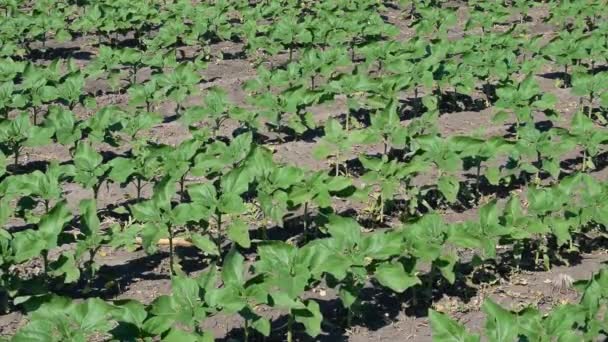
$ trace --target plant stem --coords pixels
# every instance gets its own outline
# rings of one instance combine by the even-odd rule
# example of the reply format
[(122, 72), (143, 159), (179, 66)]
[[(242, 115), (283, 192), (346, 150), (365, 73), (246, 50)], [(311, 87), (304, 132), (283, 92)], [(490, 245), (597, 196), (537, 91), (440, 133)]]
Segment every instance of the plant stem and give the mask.
[(262, 235), (262, 239), (264, 240), (268, 240), (268, 236), (267, 229), (266, 225), (262, 225), (261, 227)]
[(174, 257), (173, 252), (173, 233), (172, 228), (170, 225), (167, 227), (169, 235), (168, 241), (169, 239), (169, 248), (170, 268), (170, 274), (172, 277), (175, 273), (174, 272)]
[(17, 168), (19, 164), (20, 148), (21, 147), (15, 147), (14, 150), (14, 167)]
[(180, 185), (180, 199), (182, 202), (185, 201), (184, 182), (185, 184), (185, 173), (180, 179), (179, 183)]
[(44, 277), (46, 281), (48, 278), (49, 267), (48, 254), (48, 250), (43, 250), (41, 254), (42, 254), (43, 264)]
[(352, 325), (353, 311), (351, 307), (348, 307), (347, 309), (346, 326), (348, 328)]
[(293, 342), (293, 320), (293, 316), (291, 312), (290, 312), (288, 316), (287, 331), (287, 342)]
[(136, 183), (137, 199), (140, 200), (141, 200), (141, 188), (142, 190), (141, 182), (141, 178), (137, 177)]
[(335, 176), (338, 176), (339, 174), (339, 163), (340, 165), (339, 158), (339, 154), (336, 155), (335, 168)]
[(290, 44), (289, 49), (289, 63), (291, 63), (293, 58), (293, 44)]
[(133, 65), (132, 68), (132, 84), (136, 84), (137, 82), (137, 75), (138, 69), (136, 65)]
[(350, 108), (348, 108), (346, 113), (345, 130), (348, 132), (350, 129)]
[(305, 202), (304, 205), (304, 223), (303, 221), (304, 229), (304, 234), (307, 239), (309, 234), (308, 223), (308, 202)]
[(481, 162), (480, 160), (477, 164), (476, 169), (476, 191), (479, 195), (480, 189), (480, 184), (481, 172), (480, 174), (481, 168)]
[(587, 152), (586, 148), (583, 152), (583, 157), (581, 171), (584, 172), (586, 171), (587, 157)]
[(384, 197), (381, 193), (379, 198), (380, 200), (380, 223), (383, 223), (384, 219), (384, 208), (385, 204)]
[(87, 267), (89, 275), (88, 274), (88, 279), (87, 281), (89, 285), (92, 284), (93, 279), (95, 275), (95, 271), (93, 266), (94, 264), (94, 260), (97, 249), (96, 247), (95, 249), (93, 249), (89, 250), (89, 259)]
[(96, 183), (98, 184), (93, 185), (94, 199), (97, 200), (98, 198), (99, 192), (102, 182)]
[(388, 143), (386, 137), (383, 138), (384, 155), (387, 155), (388, 153)]
[(248, 342), (249, 340), (249, 326), (248, 321), (249, 320), (245, 319), (244, 328), (244, 342)]

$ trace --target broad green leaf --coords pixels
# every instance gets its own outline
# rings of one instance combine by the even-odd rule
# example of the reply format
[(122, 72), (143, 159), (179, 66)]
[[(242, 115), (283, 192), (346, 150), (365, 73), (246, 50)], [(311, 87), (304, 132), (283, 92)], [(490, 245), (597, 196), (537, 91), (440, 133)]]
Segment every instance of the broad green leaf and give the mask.
[(240, 287), (244, 284), (244, 257), (233, 248), (228, 254), (225, 259), (222, 268), (222, 279), (225, 284)]
[(420, 283), (419, 277), (407, 273), (401, 263), (397, 262), (384, 262), (377, 267), (375, 271), (374, 276), (380, 284), (400, 293), (413, 286)]
[(230, 225), (227, 230), (227, 234), (228, 238), (235, 242), (240, 246), (244, 248), (250, 248), (251, 244), (249, 233), (249, 227), (244, 221), (240, 220), (234, 220)]
[(85, 199), (80, 202), (81, 222), (81, 230), (85, 235), (89, 236), (93, 236), (99, 233), (100, 225), (100, 221), (97, 215), (97, 211), (96, 202), (94, 199)]
[(354, 219), (336, 215), (332, 215), (329, 219), (329, 223), (326, 227), (330, 235), (336, 239), (340, 243), (345, 247), (353, 246), (359, 242), (361, 238), (361, 228), (358, 223)]
[(321, 330), (321, 324), (323, 317), (320, 311), (319, 305), (316, 301), (312, 300), (308, 300), (306, 304), (306, 309), (296, 309), (292, 310), (292, 312), (296, 321), (303, 324), (305, 328), (306, 333), (310, 336), (314, 338), (320, 334)]
[(486, 325), (485, 325), (487, 336), (490, 341), (502, 342), (515, 341), (518, 334), (518, 330), (516, 318), (514, 315), (489, 299), (486, 299), (483, 305), (483, 311), (487, 314)]
[(438, 187), (441, 192), (446, 198), (450, 203), (456, 202), (457, 197), (460, 185), (459, 181), (456, 177), (448, 175), (444, 175), (439, 178), (438, 183)]
[(429, 312), (429, 320), (431, 325), (433, 341), (442, 342), (476, 342), (480, 340), (479, 336), (468, 333), (463, 326), (451, 319), (446, 315), (430, 309)]
[(208, 254), (217, 256), (220, 254), (219, 247), (210, 239), (208, 235), (202, 235), (194, 232), (191, 236), (192, 243), (198, 248), (202, 251)]

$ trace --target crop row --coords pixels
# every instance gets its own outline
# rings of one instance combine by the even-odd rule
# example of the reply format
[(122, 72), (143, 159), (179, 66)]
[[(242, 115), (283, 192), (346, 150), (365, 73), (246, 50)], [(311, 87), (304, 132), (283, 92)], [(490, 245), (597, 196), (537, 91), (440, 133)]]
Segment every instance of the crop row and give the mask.
[[(379, 285), (418, 300), (431, 300), (434, 288), (450, 286), (467, 275), (457, 272), (466, 254), (476, 271), (500, 261), (522, 267), (527, 256), (546, 268), (578, 249), (578, 240), (588, 234), (605, 233), (608, 216), (608, 185), (593, 173), (604, 168), (607, 141), (608, 73), (604, 70), (608, 48), (608, 26), (599, 9), (606, 1), (571, 2), (549, 1), (546, 23), (557, 29), (550, 36), (532, 35), (528, 22), (539, 4), (532, 1), (470, 1), (464, 22), (458, 23), (459, 10), (439, 1), (400, 1), (399, 20), (407, 18), (413, 38), (397, 39), (403, 30), (384, 16), (389, 5), (374, 1), (217, 1), (211, 2), (130, 0), (126, 1), (0, 1), (4, 14), (0, 26), (0, 220), (0, 308), (30, 312), (30, 322), (15, 335), (15, 341), (114, 339), (213, 340), (200, 326), (208, 318), (219, 314), (238, 315), (244, 320), (244, 340), (252, 334), (271, 335), (271, 321), (259, 309), (270, 307), (287, 313), (287, 340), (292, 341), (297, 322), (314, 338), (328, 322), (310, 291), (321, 284), (335, 289), (346, 315), (347, 328), (359, 313), (363, 288)], [(483, 307), (489, 318), (484, 335), (491, 340), (506, 341), (525, 336), (532, 340), (591, 340), (608, 332), (599, 308), (606, 300), (604, 270), (587, 283), (580, 304), (556, 308), (547, 317), (531, 309), (512, 314), (489, 301)], [(146, 304), (131, 300), (105, 301), (97, 297), (79, 301), (56, 295), (68, 289), (94, 289), (102, 249), (134, 249), (141, 245), (150, 254), (158, 252), (160, 241), (167, 241), (172, 292)], [(241, 82), (244, 101), (233, 100), (230, 93), (204, 76), (220, 58), (246, 58), (256, 66), (255, 75)], [(446, 136), (439, 133), (442, 116), (461, 111), (483, 111), (495, 125), (481, 132)], [(274, 150), (289, 142), (310, 142), (307, 154), (329, 165), (314, 170), (278, 161)], [(429, 312), (436, 340), (479, 340), (443, 314)], [(199, 263), (210, 264), (200, 275), (186, 274), (176, 248), (179, 243), (198, 250)], [(173, 145), (160, 142), (155, 131), (176, 120), (190, 134)], [(477, 217), (461, 223), (445, 222), (439, 212), (449, 208), (477, 208)], [(66, 152), (63, 160), (29, 162), (27, 154), (52, 147)], [(321, 119), (315, 114), (320, 106), (344, 105), (344, 115)], [(106, 205), (103, 194), (111, 188), (130, 194), (131, 200)], [(539, 74), (562, 69), (552, 91), (542, 90)], [(68, 185), (83, 189), (91, 194), (75, 203), (65, 190)], [(214, 51), (219, 44), (237, 44), (243, 50), (233, 55)], [(579, 102), (574, 111), (566, 111), (556, 91)], [(83, 59), (57, 44), (82, 44)], [(280, 228), (293, 238), (283, 242), (272, 235)], [(107, 98), (124, 98), (123, 104), (102, 105)], [(40, 273), (23, 272), (40, 263)], [(506, 248), (515, 259), (500, 254)]]

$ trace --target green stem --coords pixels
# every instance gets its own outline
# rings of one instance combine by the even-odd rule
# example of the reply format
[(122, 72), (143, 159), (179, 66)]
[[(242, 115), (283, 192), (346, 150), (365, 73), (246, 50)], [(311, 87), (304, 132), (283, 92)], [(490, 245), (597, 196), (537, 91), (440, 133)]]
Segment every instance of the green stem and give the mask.
[(384, 137), (383, 138), (383, 143), (384, 151), (384, 155), (387, 155), (388, 153), (388, 144), (386, 136)]
[(87, 281), (89, 285), (91, 285), (93, 281), (93, 279), (95, 275), (94, 264), (94, 260), (96, 252), (99, 247), (97, 247), (97, 248), (89, 250), (89, 259), (87, 267), (89, 275)]
[(476, 169), (476, 191), (479, 195), (480, 190), (480, 186), (481, 172), (480, 174), (481, 168), (481, 162), (480, 160), (477, 164)]
[(185, 177), (185, 173), (180, 179), (179, 183), (180, 185), (180, 199), (182, 202), (185, 201), (185, 193), (184, 189)]
[(167, 227), (169, 235), (168, 241), (169, 239), (169, 249), (170, 269), (170, 275), (172, 276), (175, 274), (174, 269), (174, 260), (173, 241), (173, 233), (172, 228), (170, 225)]
[(49, 265), (48, 254), (48, 250), (43, 250), (41, 254), (42, 254), (43, 263), (44, 279), (46, 280), (48, 279)]
[(336, 153), (335, 170), (335, 176), (338, 176), (339, 174), (340, 159), (339, 158), (339, 152)]
[[(214, 240), (215, 240), (215, 245), (216, 243), (218, 249), (221, 249), (222, 241), (222, 213), (218, 210), (216, 211), (217, 229), (217, 234)], [(218, 256), (218, 262), (221, 263), (222, 261), (222, 256), (221, 251)]]
[(345, 128), (347, 132), (350, 130), (350, 108), (348, 108), (346, 114)]
[(288, 316), (287, 331), (287, 342), (293, 342), (293, 316), (291, 312), (290, 312)]
[(581, 171), (584, 172), (586, 171), (587, 161), (587, 152), (586, 148), (583, 152), (583, 157)]
[[(20, 150), (21, 148), (17, 146), (13, 148), (14, 152), (14, 167), (17, 168), (19, 164)], [(17, 145), (16, 143), (15, 145)]]
[(289, 49), (289, 63), (291, 63), (293, 59), (293, 44), (290, 44)]
[(353, 311), (351, 307), (348, 307), (347, 309), (346, 326), (348, 328), (352, 325)]
[(261, 227), (262, 235), (262, 239), (264, 240), (268, 240), (268, 236), (267, 229), (266, 225), (262, 225)]
[(385, 204), (384, 197), (381, 193), (379, 198), (380, 200), (380, 223), (383, 223), (384, 219), (384, 212)]
[(99, 183), (93, 186), (94, 198), (96, 201), (98, 198), (99, 192), (102, 182), (99, 182)]
[(136, 183), (137, 199), (140, 200), (141, 198), (141, 189), (142, 191), (141, 178), (139, 177), (137, 177)]
[(305, 202), (304, 205), (304, 223), (303, 221), (304, 229), (304, 234), (306, 238), (308, 238), (310, 231), (309, 233), (308, 222), (308, 202)]
[(244, 342), (248, 342), (249, 340), (249, 326), (248, 321), (249, 320), (245, 319), (244, 328)]

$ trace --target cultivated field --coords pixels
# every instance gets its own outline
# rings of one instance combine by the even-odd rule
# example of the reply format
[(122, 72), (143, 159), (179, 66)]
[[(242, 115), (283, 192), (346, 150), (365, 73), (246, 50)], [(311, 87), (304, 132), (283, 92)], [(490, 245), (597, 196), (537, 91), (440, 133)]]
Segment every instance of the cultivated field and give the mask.
[(608, 29), (607, 0), (546, 1), (336, 0), (0, 0), (0, 341), (441, 341), (602, 341), (608, 338)]

